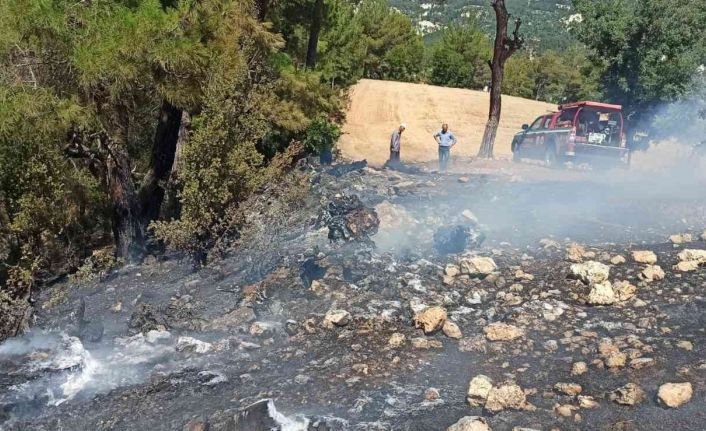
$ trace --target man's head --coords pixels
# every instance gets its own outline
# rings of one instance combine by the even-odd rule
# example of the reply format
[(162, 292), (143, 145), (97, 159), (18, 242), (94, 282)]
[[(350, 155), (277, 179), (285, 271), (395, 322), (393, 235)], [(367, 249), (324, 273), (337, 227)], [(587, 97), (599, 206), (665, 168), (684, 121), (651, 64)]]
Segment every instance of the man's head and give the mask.
[(445, 134), (448, 130), (448, 125), (447, 123), (443, 123), (442, 126), (442, 130)]
[(399, 132), (401, 133), (406, 129), (406, 125), (405, 123), (401, 123), (399, 126)]

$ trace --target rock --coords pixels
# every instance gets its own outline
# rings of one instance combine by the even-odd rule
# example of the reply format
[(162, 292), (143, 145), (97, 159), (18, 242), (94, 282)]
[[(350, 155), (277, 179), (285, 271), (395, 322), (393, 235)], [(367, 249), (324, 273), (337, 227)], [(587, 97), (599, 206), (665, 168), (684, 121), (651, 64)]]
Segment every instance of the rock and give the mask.
[(677, 256), (682, 262), (687, 261), (697, 261), (702, 263), (706, 263), (706, 250), (696, 249), (686, 249), (679, 252)]
[(426, 401), (435, 401), (439, 399), (440, 398), (440, 394), (438, 389), (434, 388), (428, 388), (425, 392), (424, 396)]
[(610, 260), (611, 264), (616, 265), (624, 264), (626, 261), (626, 260), (623, 256), (619, 255), (615, 255), (617, 256), (613, 256)]
[(616, 296), (612, 286), (610, 282), (606, 280), (602, 282), (594, 284), (591, 289), (588, 296), (587, 300), (589, 304), (594, 305), (610, 305), (616, 302)]
[(539, 245), (545, 250), (556, 249), (554, 250), (558, 250), (562, 247), (561, 246), (557, 241), (550, 239), (546, 238), (539, 240)]
[(490, 427), (484, 418), (476, 416), (467, 416), (460, 419), (459, 421), (447, 428), (447, 431), (492, 431)]
[(569, 417), (573, 416), (574, 412), (578, 410), (579, 408), (575, 406), (568, 404), (564, 404), (562, 405), (557, 405), (554, 407), (554, 411), (558, 416), (565, 417)]
[(693, 349), (693, 344), (691, 341), (685, 340), (681, 340), (676, 343), (676, 346), (687, 351), (692, 351)]
[(413, 320), (416, 328), (421, 328), (427, 335), (435, 332), (442, 328), (447, 319), (447, 312), (443, 307), (437, 306), (431, 306), (433, 307), (428, 307), (421, 311), (416, 313)]
[(315, 294), (320, 296), (325, 294), (328, 289), (328, 287), (324, 283), (319, 280), (312, 280), (311, 283), (309, 290), (313, 292)]
[(461, 273), (473, 277), (482, 277), (491, 274), (497, 270), (497, 266), (491, 257), (474, 256), (472, 257), (463, 257), (459, 262)]
[(451, 264), (447, 264), (444, 270), (444, 274), (450, 277), (454, 277), (458, 276), (461, 272), (460, 273), (460, 269), (457, 265)]
[(702, 263), (698, 261), (682, 261), (673, 266), (674, 271), (685, 272), (689, 272), (696, 271)]
[(627, 359), (627, 354), (620, 352), (614, 352), (610, 354), (605, 358), (605, 365), (610, 368), (615, 368), (624, 367), (626, 363)]
[(489, 392), (485, 405), (486, 409), (492, 412), (498, 412), (507, 409), (513, 409), (518, 410), (527, 409), (531, 409), (531, 405), (527, 404), (525, 392), (517, 385), (513, 384), (505, 384), (500, 386), (491, 388)]
[(351, 321), (351, 316), (349, 312), (345, 310), (337, 309), (328, 311), (325, 316), (323, 322), (323, 326), (326, 328), (331, 329), (335, 326), (341, 327), (346, 325)]
[(524, 330), (515, 326), (499, 322), (497, 322), (486, 326), (483, 330), (488, 340), (493, 341), (508, 341), (513, 340), (520, 337), (524, 335)]
[(580, 407), (584, 409), (594, 409), (599, 407), (599, 404), (593, 397), (589, 396), (580, 396), (578, 397), (579, 405)]
[(480, 406), (484, 405), (488, 397), (488, 395), (493, 386), (491, 379), (484, 375), (477, 375), (470, 381), (467, 393), (467, 401), (472, 406)]
[(243, 306), (238, 308), (237, 308), (222, 316), (215, 318), (206, 326), (210, 329), (219, 330), (225, 330), (231, 328), (235, 328), (255, 320), (256, 318), (255, 314), (251, 308)]
[(581, 262), (584, 257), (586, 252), (584, 248), (578, 244), (571, 244), (567, 249), (567, 254), (566, 256), (567, 260), (574, 262)]
[(636, 358), (631, 360), (630, 363), (630, 367), (637, 370), (640, 369), (653, 365), (654, 365), (655, 361), (653, 358), (643, 357), (639, 357), (641, 358)]
[(656, 265), (647, 265), (638, 276), (643, 280), (649, 282), (661, 280), (665, 278), (665, 273), (660, 266)]
[(647, 250), (638, 250), (636, 251), (632, 251), (632, 257), (635, 262), (639, 263), (652, 265), (657, 262), (657, 257), (655, 253), (651, 251)]
[(637, 288), (633, 285), (627, 281), (618, 281), (612, 284), (613, 290), (618, 301), (626, 301), (632, 299), (635, 295)]
[(594, 261), (586, 261), (588, 262), (577, 264), (579, 263), (570, 265), (570, 270), (573, 276), (587, 284), (591, 284), (600, 283), (608, 280), (610, 269), (608, 266), (602, 263)]
[(462, 216), (468, 220), (475, 224), (479, 224), (479, 220), (475, 215), (473, 212), (468, 209), (466, 209), (462, 211)]
[(688, 382), (684, 383), (667, 383), (660, 386), (658, 392), (658, 397), (661, 402), (667, 406), (673, 408), (677, 408), (691, 400), (693, 393), (692, 385)]
[(467, 183), (471, 180), (468, 178), (470, 177), (462, 176), (457, 179), (457, 181), (460, 183)]
[(570, 396), (575, 396), (579, 395), (582, 391), (582, 386), (578, 384), (572, 383), (564, 383), (560, 382), (555, 384), (554, 389), (560, 392)]
[(683, 234), (675, 234), (670, 236), (669, 239), (673, 244), (682, 244), (688, 242), (692, 242), (693, 238), (691, 234), (685, 233)]
[(180, 336), (177, 340), (176, 351), (181, 352), (190, 352), (202, 354), (206, 353), (214, 349), (211, 343), (201, 341), (192, 337), (186, 336)]
[(413, 347), (417, 349), (423, 349), (442, 348), (443, 344), (437, 340), (431, 340), (424, 337), (418, 337), (411, 340)]
[(588, 367), (586, 363), (581, 361), (580, 362), (576, 362), (572, 364), (571, 374), (574, 375), (581, 375), (587, 372), (588, 371)]
[(443, 324), (442, 330), (445, 335), (450, 338), (457, 339), (461, 339), (463, 336), (461, 331), (457, 324), (448, 320)]
[(633, 383), (629, 383), (624, 386), (613, 391), (610, 395), (610, 399), (619, 404), (632, 406), (637, 404), (644, 400), (645, 396), (645, 392), (637, 385)]
[(468, 249), (478, 248), (485, 239), (485, 235), (474, 226), (466, 225), (456, 225), (454, 226), (444, 226), (436, 230), (433, 236), (434, 247), (438, 253), (443, 254), (460, 253)]
[(404, 345), (406, 341), (406, 337), (404, 334), (400, 333), (393, 333), (390, 337), (388, 341), (388, 345), (394, 348), (396, 348), (400, 347)]
[(110, 308), (113, 313), (120, 313), (122, 310), (122, 303), (123, 302), (119, 301), (118, 302), (111, 306)]

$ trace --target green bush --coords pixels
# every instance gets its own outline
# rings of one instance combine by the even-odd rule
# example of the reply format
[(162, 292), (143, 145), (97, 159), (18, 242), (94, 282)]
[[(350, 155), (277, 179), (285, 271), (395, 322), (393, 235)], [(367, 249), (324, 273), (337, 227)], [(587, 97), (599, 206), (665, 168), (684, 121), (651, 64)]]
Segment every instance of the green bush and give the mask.
[(339, 127), (325, 117), (319, 116), (312, 121), (306, 131), (303, 143), (308, 151), (314, 153), (318, 153), (325, 150), (332, 150), (341, 133)]

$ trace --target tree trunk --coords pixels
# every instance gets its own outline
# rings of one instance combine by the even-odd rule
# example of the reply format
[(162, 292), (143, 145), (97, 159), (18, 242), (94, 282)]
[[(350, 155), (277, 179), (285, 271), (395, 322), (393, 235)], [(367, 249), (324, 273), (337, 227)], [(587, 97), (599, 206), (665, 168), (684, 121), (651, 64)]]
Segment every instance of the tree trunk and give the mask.
[(183, 111), (180, 130), (176, 148), (174, 162), (169, 179), (167, 182), (164, 202), (162, 206), (162, 211), (160, 214), (160, 219), (176, 219), (180, 217), (181, 208), (178, 194), (181, 188), (180, 173), (183, 168), (183, 150), (185, 143), (189, 140), (191, 122), (189, 114)]
[(160, 211), (165, 193), (164, 183), (169, 179), (174, 161), (182, 118), (182, 111), (164, 100), (160, 109), (159, 120), (154, 138), (150, 166), (148, 171), (143, 180), (139, 193), (139, 198), (141, 209), (141, 220), (144, 226), (159, 217)]
[(144, 229), (140, 219), (140, 207), (135, 187), (131, 177), (131, 165), (129, 156), (124, 146), (118, 143), (110, 143), (109, 156), (106, 161), (108, 189), (113, 207), (113, 232), (116, 243), (117, 255), (131, 260), (140, 259), (144, 249)]
[(264, 22), (269, 9), (269, 0), (256, 0), (255, 4), (256, 8), (256, 17), (259, 22)]
[(317, 48), (319, 36), (323, 19), (323, 7), (324, 5), (323, 0), (315, 0), (312, 15), (309, 36), (307, 52), (305, 65), (307, 69), (314, 69), (316, 64)]
[(495, 11), (496, 19), (496, 34), (494, 46), (493, 58), (489, 65), (491, 69), (491, 79), (490, 100), (489, 117), (486, 125), (482, 142), (478, 153), (478, 157), (483, 158), (492, 158), (494, 145), (501, 114), (502, 84), (504, 76), (504, 67), (507, 60), (515, 51), (522, 47), (524, 41), (519, 35), (519, 30), (521, 23), (520, 19), (515, 20), (515, 29), (511, 40), (507, 35), (508, 23), (510, 16), (506, 9), (504, 0), (494, 0), (492, 4)]

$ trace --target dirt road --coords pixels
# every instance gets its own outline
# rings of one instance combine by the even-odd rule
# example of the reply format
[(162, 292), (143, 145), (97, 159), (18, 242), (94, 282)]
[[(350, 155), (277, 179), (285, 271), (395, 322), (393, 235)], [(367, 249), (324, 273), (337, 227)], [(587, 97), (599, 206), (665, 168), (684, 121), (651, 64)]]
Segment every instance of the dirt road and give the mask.
[[(454, 149), (454, 156), (471, 156), (477, 153), (487, 117), (489, 99), (487, 93), (476, 91), (388, 81), (362, 80), (351, 91), (351, 103), (339, 145), (344, 157), (352, 159), (367, 159), (372, 165), (382, 165), (389, 155), (389, 134), (403, 121), (409, 126), (403, 137), (402, 158), (404, 162), (419, 162), (437, 159), (437, 148), (432, 136), (444, 121), (448, 123), (460, 142)], [(512, 137), (523, 123), (529, 123), (539, 115), (555, 109), (556, 105), (508, 96), (503, 97), (503, 114), (498, 134), (495, 150), (496, 155), (509, 155)]]

